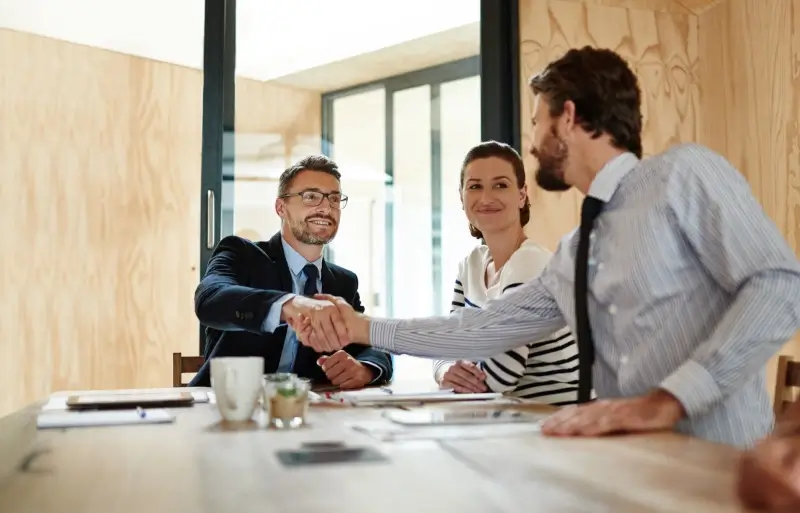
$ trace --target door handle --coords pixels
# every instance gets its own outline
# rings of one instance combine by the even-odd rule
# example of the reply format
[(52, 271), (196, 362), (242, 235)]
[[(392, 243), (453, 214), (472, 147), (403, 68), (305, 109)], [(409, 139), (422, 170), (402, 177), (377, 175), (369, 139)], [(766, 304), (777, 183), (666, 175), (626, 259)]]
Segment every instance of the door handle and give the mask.
[(207, 239), (206, 243), (207, 249), (213, 249), (215, 245), (215, 198), (214, 191), (209, 189), (207, 192)]

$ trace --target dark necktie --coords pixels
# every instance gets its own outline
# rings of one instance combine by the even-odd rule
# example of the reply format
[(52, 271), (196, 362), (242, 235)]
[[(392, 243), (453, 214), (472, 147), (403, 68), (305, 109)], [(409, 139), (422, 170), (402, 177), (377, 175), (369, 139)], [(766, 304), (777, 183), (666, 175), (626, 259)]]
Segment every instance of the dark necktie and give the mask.
[(304, 286), (303, 295), (308, 297), (312, 297), (318, 293), (317, 282), (319, 274), (318, 269), (314, 264), (308, 264), (304, 267), (303, 271), (306, 277), (306, 281)]
[(583, 201), (581, 212), (581, 222), (579, 230), (579, 239), (575, 264), (575, 306), (579, 359), (578, 403), (584, 403), (590, 401), (592, 388), (592, 368), (595, 356), (594, 345), (588, 311), (588, 269), (590, 238), (594, 223), (604, 207), (604, 201), (588, 196)]

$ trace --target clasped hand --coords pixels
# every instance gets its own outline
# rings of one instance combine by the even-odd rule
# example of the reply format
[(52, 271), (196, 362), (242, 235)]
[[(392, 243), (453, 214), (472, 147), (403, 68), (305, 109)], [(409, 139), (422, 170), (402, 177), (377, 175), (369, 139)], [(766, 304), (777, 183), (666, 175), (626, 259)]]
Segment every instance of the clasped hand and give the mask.
[(319, 294), (311, 298), (297, 296), (284, 306), (284, 317), (286, 321), (294, 330), (299, 341), (320, 353), (329, 353), (337, 351), (353, 342), (353, 325), (357, 317), (356, 313), (344, 299), (329, 295)]

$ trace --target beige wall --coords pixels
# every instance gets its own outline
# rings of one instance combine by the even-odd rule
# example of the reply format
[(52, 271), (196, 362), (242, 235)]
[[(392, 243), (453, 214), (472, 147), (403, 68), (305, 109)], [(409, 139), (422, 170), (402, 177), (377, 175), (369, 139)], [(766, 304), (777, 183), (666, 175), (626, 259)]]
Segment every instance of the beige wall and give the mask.
[[(198, 279), (202, 98), (203, 75), (200, 71), (7, 30), (0, 30), (0, 279), (0, 415), (61, 389), (148, 387), (170, 385), (172, 351), (196, 354), (198, 329), (191, 299)], [(242, 80), (236, 87), (246, 108), (238, 111), (237, 124), (245, 132), (280, 132), (287, 140), (300, 133), (319, 134), (319, 94)]]
[[(521, 76), (523, 145), (529, 144), (531, 93), (525, 82), (531, 74), (572, 47), (591, 45), (612, 48), (627, 58), (638, 75), (643, 92), (644, 130), (643, 138), (645, 154), (658, 153), (673, 143), (694, 141), (705, 144), (726, 156), (747, 178), (759, 200), (795, 250), (800, 254), (800, 0), (520, 0)], [(532, 221), (527, 228), (531, 237), (554, 249), (558, 239), (578, 224), (581, 197), (576, 191), (557, 195), (534, 188)], [(800, 357), (800, 339), (787, 344), (783, 352)], [(528, 170), (535, 167), (535, 160), (527, 156)]]

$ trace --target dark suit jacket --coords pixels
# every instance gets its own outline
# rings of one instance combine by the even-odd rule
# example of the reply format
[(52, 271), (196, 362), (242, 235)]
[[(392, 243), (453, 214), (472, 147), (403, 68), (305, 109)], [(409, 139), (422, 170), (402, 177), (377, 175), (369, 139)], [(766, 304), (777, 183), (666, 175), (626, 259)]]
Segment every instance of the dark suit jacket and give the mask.
[[(265, 362), (265, 373), (275, 372), (279, 363), (287, 329), (284, 324), (272, 333), (263, 333), (262, 325), (273, 303), (293, 290), (293, 282), (284, 253), (280, 234), (276, 234), (269, 241), (254, 243), (236, 236), (229, 236), (220, 241), (211, 258), (205, 275), (195, 292), (195, 312), (206, 332), (205, 363), (191, 382), (190, 386), (210, 386), (210, 359), (220, 356), (262, 356)], [(323, 293), (342, 297), (358, 311), (363, 312), (357, 288), (358, 282), (355, 274), (343, 268), (323, 261), (321, 276)], [(308, 347), (299, 344), (293, 372), (316, 383), (330, 384), (325, 375), (316, 362), (320, 355)], [(392, 378), (392, 364), (390, 355), (366, 346), (353, 344), (344, 349), (358, 360), (373, 364), (382, 370), (381, 384)]]

